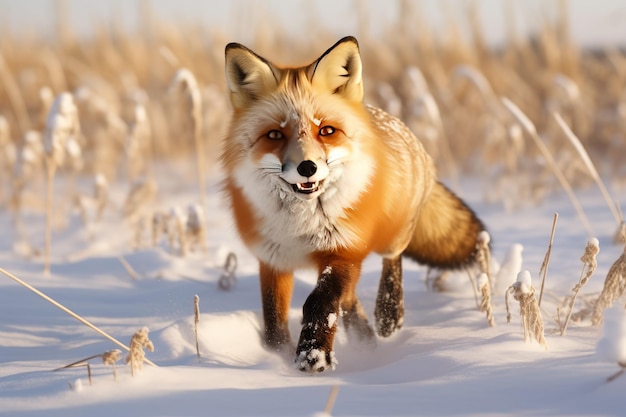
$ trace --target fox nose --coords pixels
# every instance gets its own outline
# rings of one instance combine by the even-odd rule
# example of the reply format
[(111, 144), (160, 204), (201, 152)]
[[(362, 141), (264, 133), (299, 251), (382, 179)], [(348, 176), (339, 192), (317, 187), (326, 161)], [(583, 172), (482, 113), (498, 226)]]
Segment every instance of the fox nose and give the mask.
[(297, 168), (297, 171), (301, 176), (306, 177), (310, 177), (314, 175), (317, 171), (317, 166), (314, 161), (309, 160), (305, 160), (300, 163)]

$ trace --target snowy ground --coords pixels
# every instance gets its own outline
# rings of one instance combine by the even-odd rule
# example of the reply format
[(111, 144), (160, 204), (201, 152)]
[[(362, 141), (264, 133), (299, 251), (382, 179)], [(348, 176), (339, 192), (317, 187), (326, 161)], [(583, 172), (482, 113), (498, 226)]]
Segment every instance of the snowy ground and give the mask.
[[(133, 379), (128, 366), (119, 361), (115, 382), (110, 368), (92, 359), (93, 382), (90, 387), (85, 367), (51, 371), (75, 361), (118, 347), (114, 344), (8, 278), (0, 274), (0, 415), (5, 416), (265, 416), (313, 416), (323, 411), (332, 386), (340, 386), (332, 416), (623, 416), (626, 376), (606, 384), (606, 378), (618, 370), (617, 364), (604, 362), (595, 352), (603, 330), (586, 322), (571, 324), (564, 338), (554, 333), (555, 304), (578, 282), (587, 235), (564, 193), (558, 193), (535, 207), (524, 207), (508, 214), (500, 206), (483, 203), (481, 181), (476, 179), (455, 187), (487, 223), (493, 239), (493, 257), (501, 262), (513, 243), (523, 244), (523, 268), (530, 270), (537, 288), (541, 285), (537, 274), (548, 245), (554, 211), (560, 213), (543, 304), (548, 351), (534, 343), (524, 343), (517, 304), (512, 305), (513, 321), (506, 325), (503, 293), (512, 282), (499, 282), (494, 302), (496, 326), (491, 329), (478, 309), (466, 274), (449, 278), (447, 293), (432, 292), (424, 286), (425, 268), (405, 261), (405, 328), (373, 347), (353, 344), (340, 326), (336, 342), (337, 370), (318, 375), (306, 375), (293, 368), (292, 359), (264, 350), (260, 336), (262, 325), (256, 262), (237, 240), (214, 179), (208, 190), (207, 252), (181, 257), (171, 253), (166, 243), (133, 251), (129, 233), (117, 209), (110, 209), (88, 235), (76, 215), (69, 217), (68, 227), (53, 234), (52, 276), (44, 277), (42, 258), (23, 256), (28, 247), (14, 235), (11, 212), (0, 208), (0, 266), (28, 282), (128, 345), (133, 332), (147, 325), (156, 350), (146, 356), (159, 367), (147, 366)], [(592, 188), (577, 191), (601, 245), (597, 271), (582, 292), (589, 297), (600, 290), (609, 267), (623, 251), (611, 242), (616, 225), (599, 192)], [(167, 184), (161, 180), (160, 207), (184, 206), (195, 201), (195, 185), (185, 186), (181, 177), (169, 175)], [(359, 292), (368, 314), (372, 315), (381, 261), (373, 255), (364, 266)], [(292, 335), (297, 335), (302, 303), (314, 285), (315, 276), (305, 271), (297, 275), (291, 315)], [(217, 288), (226, 255), (232, 251), (238, 255), (237, 284), (230, 292)], [(43, 247), (43, 214), (33, 212), (25, 214), (25, 230), (31, 247)], [(200, 359), (196, 355), (193, 328), (193, 295), (200, 296)], [(126, 191), (124, 185), (113, 186), (115, 200), (119, 207)], [(141, 275), (134, 280), (118, 259), (120, 255)], [(626, 207), (623, 189), (615, 189), (622, 207)]]

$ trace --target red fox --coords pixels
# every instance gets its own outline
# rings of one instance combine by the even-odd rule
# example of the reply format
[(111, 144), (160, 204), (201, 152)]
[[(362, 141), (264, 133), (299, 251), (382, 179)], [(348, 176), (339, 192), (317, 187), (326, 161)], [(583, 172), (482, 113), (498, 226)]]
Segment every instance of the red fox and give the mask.
[(367, 340), (376, 337), (356, 294), (362, 261), (373, 251), (383, 257), (382, 273), (374, 312), (376, 332), (384, 338), (403, 325), (402, 255), (427, 265), (445, 269), (465, 266), (475, 262), (477, 236), (485, 227), (467, 205), (437, 180), (433, 162), (418, 140), (400, 120), (363, 102), (362, 64), (357, 39), (345, 36), (311, 64), (300, 68), (285, 68), (272, 63), (240, 44), (230, 42), (225, 49), (225, 71), (233, 112), (221, 159), (225, 172), (224, 189), (230, 203), (238, 231), (243, 241), (260, 262), (260, 280), (266, 345), (273, 349), (293, 348), (288, 327), (288, 313), (291, 301), (294, 269), (315, 267), (319, 274), (316, 286), (304, 303), (301, 333), (296, 348), (296, 363), (302, 371), (319, 372), (335, 367), (333, 343), (339, 316), (348, 330)]

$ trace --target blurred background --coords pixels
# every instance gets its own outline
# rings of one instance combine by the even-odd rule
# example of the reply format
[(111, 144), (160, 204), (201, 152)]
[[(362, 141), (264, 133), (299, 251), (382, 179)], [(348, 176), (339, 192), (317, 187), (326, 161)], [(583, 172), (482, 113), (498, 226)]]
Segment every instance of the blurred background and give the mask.
[[(382, 1), (368, 0), (268, 0), (264, 1), (244, 0), (213, 2), (194, 0), (111, 0), (104, 2), (87, 2), (79, 0), (52, 1), (44, 0), (0, 0), (2, 27), (14, 34), (40, 33), (49, 36), (54, 35), (59, 5), (64, 9), (64, 21), (69, 22), (73, 31), (81, 35), (93, 35), (98, 28), (114, 25), (132, 32), (139, 29), (147, 17), (174, 24), (199, 25), (211, 30), (217, 30), (240, 42), (251, 41), (259, 29), (270, 30), (288, 34), (298, 40), (307, 39), (307, 32), (314, 27), (337, 35), (350, 34), (366, 31), (375, 36), (391, 29), (398, 29), (396, 25), (401, 19), (401, 12), (409, 7), (420, 11), (420, 15), (435, 32), (454, 20), (469, 34), (467, 16), (470, 8), (475, 7), (483, 25), (483, 33), (490, 43), (501, 45), (510, 29), (525, 35), (538, 31), (547, 19), (554, 19), (559, 1), (525, 0), (460, 0), (450, 1), (428, 0)], [(568, 16), (573, 38), (579, 45), (592, 46), (623, 43), (626, 38), (626, 4), (619, 0), (568, 0)]]
[(626, 4), (620, 0), (580, 0), (368, 1), (364, 0), (266, 1), (239, 0), (224, 2), (151, 0), (92, 2), (76, 0), (0, 0), (0, 176), (0, 203), (16, 204), (16, 193), (23, 193), (41, 168), (42, 143), (54, 98), (69, 91), (77, 107), (80, 123), (78, 146), (83, 163), (60, 168), (62, 173), (75, 169), (77, 174), (132, 181), (154, 175), (154, 164), (163, 159), (204, 166), (199, 175), (203, 177), (219, 172), (216, 156), (230, 116), (223, 74), (223, 47), (230, 41), (242, 42), (274, 63), (309, 64), (340, 37), (353, 34), (359, 39), (364, 65), (366, 100), (403, 119), (422, 141), (435, 160), (442, 175), (453, 182), (464, 172), (484, 178), (486, 200), (501, 202), (511, 208), (529, 201), (536, 202), (561, 187), (525, 123), (501, 103), (504, 96), (518, 107), (552, 155), (556, 165), (575, 187), (592, 184), (587, 166), (554, 116), (557, 112), (580, 141), (612, 189), (623, 189), (626, 179)]

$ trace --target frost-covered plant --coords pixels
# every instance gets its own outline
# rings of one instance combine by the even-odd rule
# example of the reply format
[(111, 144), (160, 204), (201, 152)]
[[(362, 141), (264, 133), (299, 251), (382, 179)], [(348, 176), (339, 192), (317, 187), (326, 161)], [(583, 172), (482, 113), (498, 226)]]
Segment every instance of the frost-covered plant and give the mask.
[(568, 309), (568, 313), (561, 329), (561, 336), (565, 335), (567, 327), (573, 312), (575, 302), (579, 292), (588, 281), (597, 268), (597, 262), (596, 257), (600, 250), (599, 245), (599, 241), (595, 238), (591, 238), (586, 245), (584, 255), (579, 259), (584, 263), (581, 272), (578, 284), (576, 284), (572, 290), (573, 294), (569, 302)]
[(492, 304), (491, 299), (491, 287), (487, 273), (481, 273), (478, 278), (477, 281), (478, 288), (481, 294), (481, 300), (479, 308), (481, 312), (485, 312), (488, 323), (490, 327), (496, 326), (494, 321)]
[(185, 232), (186, 234), (186, 239), (188, 247), (191, 251), (198, 247), (202, 250), (206, 250), (206, 236), (204, 216), (203, 210), (201, 206), (195, 204), (188, 207)]
[(70, 93), (62, 93), (56, 97), (51, 107), (46, 120), (46, 125), (43, 137), (43, 141), (45, 156), (47, 193), (46, 194), (46, 218), (45, 237), (44, 260), (44, 273), (48, 274), (50, 271), (50, 258), (51, 236), (53, 209), (54, 176), (57, 169), (63, 166), (66, 158), (66, 150), (67, 142), (76, 139), (80, 132), (80, 126), (78, 116), (78, 111), (74, 102), (73, 97)]
[(143, 369), (143, 364), (145, 357), (144, 349), (148, 349), (152, 353), (154, 350), (154, 345), (148, 338), (149, 330), (147, 327), (143, 327), (134, 334), (131, 339), (129, 353), (124, 361), (131, 366), (131, 374), (134, 376)]
[(206, 161), (202, 133), (203, 129), (202, 108), (202, 99), (196, 78), (191, 71), (186, 68), (178, 70), (173, 79), (170, 86), (170, 92), (174, 94), (182, 94), (186, 100), (190, 110), (193, 127), (193, 137), (195, 148), (198, 183), (200, 194), (201, 207), (205, 207), (205, 171)]
[(174, 207), (170, 210), (168, 232), (170, 249), (174, 252), (177, 246), (178, 248), (178, 252), (180, 256), (185, 256), (187, 252), (186, 225), (186, 218), (183, 210), (179, 207)]
[(621, 369), (616, 373), (610, 376), (607, 381), (612, 381), (626, 371), (626, 312), (622, 306), (616, 306), (607, 310), (603, 328), (604, 334), (597, 344), (596, 351), (598, 355), (603, 361), (617, 363)]
[(117, 378), (117, 374), (115, 365), (121, 358), (122, 350), (116, 349), (104, 352), (101, 356), (104, 365), (111, 366), (113, 374), (115, 381)]
[(509, 306), (509, 295), (513, 296), (514, 299), (519, 302), (525, 341), (528, 342), (534, 339), (547, 350), (547, 346), (544, 334), (544, 327), (543, 320), (539, 306), (535, 297), (535, 289), (532, 285), (532, 279), (529, 271), (525, 270), (518, 274), (517, 281), (507, 289), (505, 296), (505, 300), (507, 315), (507, 323), (511, 321), (511, 316)]
[(134, 181), (141, 176), (147, 175), (147, 166), (148, 152), (150, 148), (150, 139), (151, 133), (146, 108), (141, 104), (137, 104), (134, 109), (134, 119), (128, 130), (128, 135), (126, 139), (126, 148), (127, 169), (129, 180)]
[(603, 320), (603, 313), (605, 309), (612, 306), (615, 301), (623, 295), (626, 288), (626, 245), (624, 251), (612, 265), (608, 272), (604, 282), (603, 288), (598, 298), (595, 303), (592, 315), (592, 324), (597, 325), (601, 324)]
[(493, 290), (492, 276), (490, 271), (491, 255), (489, 246), (490, 240), (490, 234), (486, 231), (481, 231), (478, 236), (476, 247), (476, 261), (480, 269), (481, 273), (487, 274), (486, 275), (489, 283)]
[(129, 225), (134, 232), (134, 245), (136, 249), (143, 245), (143, 237), (144, 233), (148, 227), (149, 220), (147, 212), (149, 207), (156, 198), (158, 188), (156, 182), (150, 178), (146, 180), (138, 180), (132, 186), (125, 200), (123, 209), (124, 217), (127, 221)]
[(157, 246), (159, 243), (163, 235), (168, 235), (168, 216), (166, 213), (159, 211), (155, 211), (152, 215), (151, 222), (151, 226), (152, 246)]
[(30, 129), (24, 136), (23, 142), (17, 155), (17, 159), (13, 168), (11, 198), (11, 207), (15, 212), (14, 223), (15, 227), (19, 234), (22, 234), (22, 226), (21, 219), (22, 203), (27, 185), (35, 182), (41, 174), (44, 151), (40, 133)]
[(77, 108), (74, 102), (73, 96), (69, 93), (62, 93), (57, 96), (52, 104), (46, 120), (46, 125), (44, 133), (44, 148), (46, 155), (46, 162), (55, 169), (63, 166), (65, 161), (66, 153), (66, 146), (68, 139), (76, 139), (80, 132), (80, 127)]

